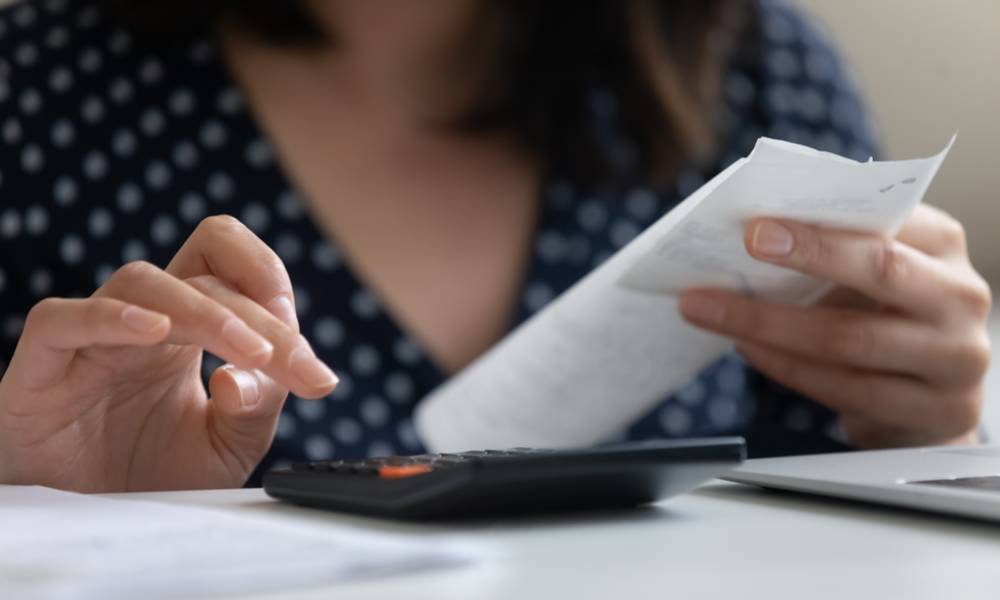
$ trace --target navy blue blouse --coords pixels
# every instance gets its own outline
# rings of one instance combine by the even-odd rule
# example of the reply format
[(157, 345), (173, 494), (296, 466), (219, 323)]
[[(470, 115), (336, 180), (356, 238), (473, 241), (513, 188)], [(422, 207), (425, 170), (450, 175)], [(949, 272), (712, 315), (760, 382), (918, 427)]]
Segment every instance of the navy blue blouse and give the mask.
[[(291, 398), (282, 413), (275, 442), (262, 467), (284, 461), (418, 452), (423, 449), (410, 419), (415, 404), (446, 377), (382, 307), (376, 294), (355, 276), (333, 240), (319, 232), (209, 40), (198, 40), (174, 49), (150, 49), (110, 22), (88, 1), (26, 0), (0, 10), (0, 248), (0, 372), (12, 354), (28, 309), (45, 296), (87, 296), (124, 262), (142, 259), (164, 266), (202, 218), (224, 212), (238, 217), (280, 255), (293, 281), (303, 333), (342, 379), (336, 390), (320, 403)], [(553, 172), (547, 182), (531, 260), (512, 328), (545, 305), (722, 168), (749, 151), (760, 135), (791, 140), (860, 159), (874, 155), (873, 133), (852, 80), (824, 32), (783, 1), (760, 0), (758, 55), (731, 65), (724, 76), (724, 107), (719, 116), (725, 139), (715, 163), (681, 170), (672, 186), (654, 187), (637, 175), (623, 192), (594, 193)], [(703, 436), (772, 429), (790, 441), (796, 432), (831, 433), (831, 413), (766, 381), (733, 355), (721, 360), (620, 435), (624, 438)], [(618, 133), (616, 107), (608, 94), (593, 92), (592, 117), (613, 160), (628, 169), (631, 143)], [(206, 375), (221, 364), (212, 356), (205, 356)]]

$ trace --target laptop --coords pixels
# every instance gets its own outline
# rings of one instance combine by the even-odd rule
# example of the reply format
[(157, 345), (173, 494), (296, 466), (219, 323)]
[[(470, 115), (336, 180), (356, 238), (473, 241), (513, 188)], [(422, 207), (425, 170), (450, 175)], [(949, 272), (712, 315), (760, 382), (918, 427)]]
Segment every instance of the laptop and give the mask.
[(917, 509), (1000, 522), (1000, 445), (992, 446), (955, 446), (866, 451), (749, 460), (721, 477), (730, 481), (779, 489)]

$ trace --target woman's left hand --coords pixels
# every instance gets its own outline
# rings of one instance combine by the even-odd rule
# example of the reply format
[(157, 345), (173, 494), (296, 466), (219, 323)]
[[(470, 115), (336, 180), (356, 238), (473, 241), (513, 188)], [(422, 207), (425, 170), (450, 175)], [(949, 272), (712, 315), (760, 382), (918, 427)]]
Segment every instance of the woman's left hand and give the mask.
[(921, 204), (895, 239), (769, 219), (754, 220), (746, 227), (745, 244), (751, 256), (762, 261), (790, 268), (839, 284), (819, 305), (804, 307), (775, 304), (720, 290), (691, 290), (681, 298), (681, 313), (693, 324), (736, 339), (737, 349), (750, 365), (777, 382), (837, 411), (851, 443), (864, 447), (974, 442), (983, 400), (982, 383), (991, 358), (986, 322), (991, 306), (990, 288), (970, 264), (962, 225), (942, 211)]

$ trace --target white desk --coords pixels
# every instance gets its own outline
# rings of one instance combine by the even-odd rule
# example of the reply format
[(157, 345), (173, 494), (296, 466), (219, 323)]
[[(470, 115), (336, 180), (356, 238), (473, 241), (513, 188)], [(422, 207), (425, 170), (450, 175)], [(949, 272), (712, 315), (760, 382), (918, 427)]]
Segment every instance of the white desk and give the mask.
[(130, 494), (132, 498), (215, 507), (312, 522), (318, 527), (337, 522), (410, 535), (431, 543), (438, 539), (465, 539), (484, 547), (491, 557), (471, 566), (348, 583), (333, 588), (288, 592), (279, 598), (388, 598), (401, 600), (462, 598), (561, 599), (565, 598), (666, 599), (713, 598), (804, 598), (813, 599), (889, 598), (946, 600), (970, 598), (1000, 600), (1000, 526), (777, 493), (724, 483), (715, 483), (648, 509), (584, 517), (553, 517), (454, 525), (401, 524), (292, 507), (272, 501), (259, 490)]

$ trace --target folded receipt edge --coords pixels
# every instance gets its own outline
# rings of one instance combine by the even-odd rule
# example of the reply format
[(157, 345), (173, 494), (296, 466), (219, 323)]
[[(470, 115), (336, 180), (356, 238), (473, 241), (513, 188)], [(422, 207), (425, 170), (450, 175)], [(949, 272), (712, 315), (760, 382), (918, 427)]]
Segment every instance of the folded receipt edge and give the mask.
[[(923, 196), (956, 139), (954, 134), (944, 149), (932, 157), (903, 161), (860, 162), (792, 143), (760, 138), (751, 154), (730, 165), (455, 376), (426, 396), (416, 407), (414, 423), (422, 442), (434, 452), (519, 446), (562, 447), (589, 445), (614, 437), (731, 348), (731, 341), (687, 325), (676, 311), (676, 291), (698, 284), (728, 287), (782, 301), (807, 304), (820, 298), (831, 285), (777, 267), (753, 263), (742, 247), (742, 224), (752, 215), (794, 218), (822, 224), (895, 234)], [(911, 185), (883, 185), (900, 178)], [(670, 260), (671, 252), (681, 252), (681, 259)], [(705, 238), (699, 225), (716, 238)]]

